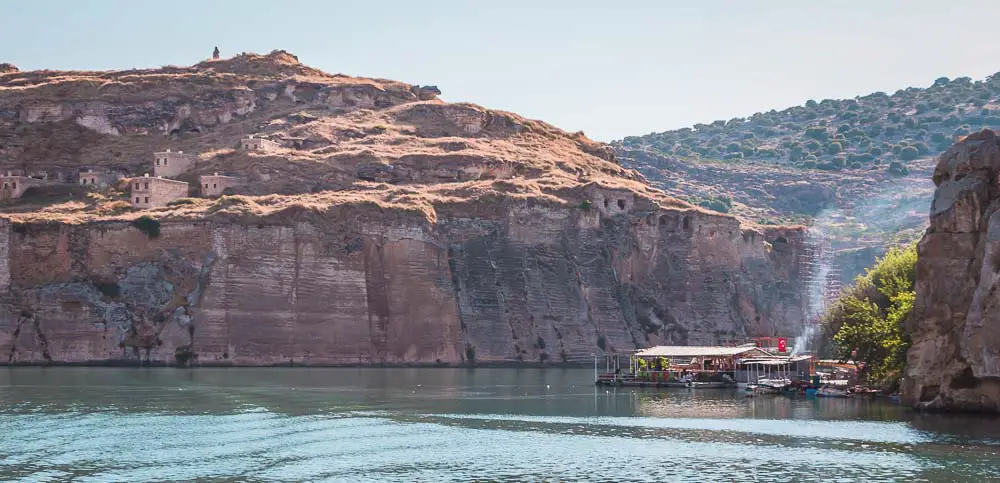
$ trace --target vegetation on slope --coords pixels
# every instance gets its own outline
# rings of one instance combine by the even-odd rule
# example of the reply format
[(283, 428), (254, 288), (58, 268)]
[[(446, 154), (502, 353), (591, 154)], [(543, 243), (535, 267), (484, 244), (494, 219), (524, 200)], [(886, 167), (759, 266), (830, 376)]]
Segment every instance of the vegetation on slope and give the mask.
[(908, 161), (937, 154), (948, 148), (957, 136), (965, 135), (985, 127), (1000, 127), (1000, 72), (981, 81), (972, 81), (968, 76), (950, 80), (944, 77), (938, 79), (928, 88), (910, 88), (899, 90), (891, 95), (881, 92), (845, 100), (808, 101), (803, 105), (777, 111), (760, 112), (748, 117), (695, 125), (689, 128), (626, 138), (617, 143), (619, 147), (647, 150), (687, 160), (706, 160), (742, 163), (749, 161), (767, 162), (807, 169), (839, 170), (877, 167), (895, 174), (906, 174)]
[(916, 243), (903, 248), (893, 248), (863, 275), (857, 278), (855, 284), (845, 290), (824, 316), (824, 332), (834, 340), (838, 357), (844, 360), (865, 361), (861, 372), (870, 382), (893, 390), (898, 387), (909, 344), (904, 328), (904, 323), (912, 308), (915, 295), (915, 269), (917, 258)]

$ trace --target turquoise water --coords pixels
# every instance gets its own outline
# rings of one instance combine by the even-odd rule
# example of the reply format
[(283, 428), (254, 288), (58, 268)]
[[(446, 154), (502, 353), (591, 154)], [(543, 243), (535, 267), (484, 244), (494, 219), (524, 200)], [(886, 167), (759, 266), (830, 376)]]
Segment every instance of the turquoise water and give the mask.
[(778, 397), (746, 398), (734, 390), (656, 390), (595, 388), (592, 371), (569, 369), (275, 369), (0, 368), (0, 480), (12, 481), (586, 481), (1000, 481), (1000, 421), (993, 418), (922, 416), (882, 402), (838, 399), (795, 400)]

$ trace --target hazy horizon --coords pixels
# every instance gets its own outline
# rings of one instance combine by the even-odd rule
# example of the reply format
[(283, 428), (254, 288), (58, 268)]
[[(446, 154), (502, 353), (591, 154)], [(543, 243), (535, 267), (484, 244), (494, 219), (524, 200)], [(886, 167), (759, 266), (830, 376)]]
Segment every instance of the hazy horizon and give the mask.
[(570, 131), (584, 130), (591, 138), (607, 141), (800, 105), (809, 99), (850, 98), (875, 92), (929, 86), (938, 76), (983, 78), (1000, 70), (1000, 62), (991, 61), (1000, 51), (989, 30), (952, 28), (975, 20), (1000, 16), (1000, 3), (970, 0), (951, 2), (946, 9), (931, 1), (839, 2), (835, 5), (777, 1), (751, 5), (739, 2), (710, 1), (692, 5), (642, 1), (616, 5), (588, 0), (539, 2), (514, 1), (488, 5), (447, 1), (424, 3), (385, 1), (376, 9), (362, 2), (333, 3), (298, 0), (276, 5), (258, 0), (200, 3), (187, 0), (156, 4), (116, 0), (97, 3), (11, 2), (0, 4), (0, 14), (9, 28), (0, 31), (0, 62), (10, 62), (22, 69), (124, 69), (193, 64), (208, 57), (216, 44), (226, 58), (240, 52), (266, 52), (280, 48), (298, 55), (302, 62), (329, 72), (440, 86), (445, 101), (470, 102), (543, 120)]

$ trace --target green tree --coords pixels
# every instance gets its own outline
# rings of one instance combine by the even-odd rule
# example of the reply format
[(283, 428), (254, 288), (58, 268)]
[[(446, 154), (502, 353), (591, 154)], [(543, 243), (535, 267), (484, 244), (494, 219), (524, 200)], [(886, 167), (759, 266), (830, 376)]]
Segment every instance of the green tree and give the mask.
[(807, 128), (804, 134), (805, 137), (822, 141), (827, 139), (828, 133), (825, 127), (819, 126), (816, 126)]
[(905, 330), (904, 323), (912, 308), (915, 297), (915, 269), (917, 258), (916, 243), (903, 248), (893, 248), (871, 268), (857, 278), (853, 286), (846, 289), (824, 317), (824, 326), (827, 333), (832, 334), (838, 355), (843, 360), (851, 359), (865, 363), (861, 373), (869, 382), (883, 385), (891, 389), (898, 387), (909, 343)]

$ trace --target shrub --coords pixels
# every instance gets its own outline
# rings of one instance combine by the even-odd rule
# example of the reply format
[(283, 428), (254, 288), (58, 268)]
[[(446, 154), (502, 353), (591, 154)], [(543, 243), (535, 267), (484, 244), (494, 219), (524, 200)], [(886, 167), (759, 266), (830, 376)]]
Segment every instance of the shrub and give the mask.
[(719, 196), (700, 200), (697, 204), (705, 208), (722, 213), (728, 213), (732, 208), (732, 198), (726, 195), (721, 195)]
[(812, 169), (816, 168), (817, 164), (815, 160), (807, 160), (802, 163), (802, 167), (806, 169)]
[(828, 135), (827, 129), (825, 127), (817, 126), (807, 128), (804, 135), (808, 138), (812, 139), (821, 140), (821, 141), (827, 139)]
[(171, 207), (173, 206), (190, 205), (196, 204), (197, 201), (193, 198), (180, 198), (175, 200), (169, 201), (166, 206)]
[(907, 146), (902, 148), (898, 154), (902, 160), (911, 160), (916, 159), (920, 153), (917, 147), (911, 146)]
[(853, 153), (848, 155), (848, 161), (854, 163), (867, 163), (873, 161), (874, 157), (871, 153)]
[(853, 169), (862, 169), (863, 165), (859, 162), (853, 162), (850, 164), (850, 168)]
[(160, 223), (159, 221), (148, 216), (142, 216), (132, 222), (132, 226), (146, 234), (150, 238), (157, 238), (160, 234)]
[(908, 168), (898, 161), (894, 161), (890, 163), (890, 164), (887, 170), (890, 173), (896, 175), (905, 175), (909, 173)]
[(107, 297), (112, 298), (118, 298), (120, 295), (120, 287), (117, 283), (95, 282), (94, 284), (97, 290)]
[(830, 142), (826, 147), (826, 152), (829, 154), (837, 154), (843, 152), (843, 145), (839, 142)]

